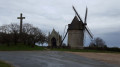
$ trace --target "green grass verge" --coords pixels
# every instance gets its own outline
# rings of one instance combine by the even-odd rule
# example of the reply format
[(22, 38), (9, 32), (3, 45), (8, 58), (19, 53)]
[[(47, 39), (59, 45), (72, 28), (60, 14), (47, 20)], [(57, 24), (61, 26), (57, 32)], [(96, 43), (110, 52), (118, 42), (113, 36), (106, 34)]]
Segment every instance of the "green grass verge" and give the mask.
[(61, 48), (49, 48), (37, 46), (32, 47), (27, 45), (22, 44), (18, 44), (16, 45), (9, 45), (11, 46), (4, 45), (0, 45), (0, 51), (41, 51), (45, 50), (54, 51), (64, 51), (77, 52), (94, 52), (98, 53), (96, 52), (101, 53), (120, 53), (118, 50), (118, 52), (116, 51), (112, 51), (102, 50), (88, 49), (75, 49)]
[(9, 64), (2, 61), (0, 61), (0, 67), (14, 67)]
[(14, 45), (8, 46), (4, 45), (0, 45), (0, 51), (26, 51), (39, 50), (44, 50), (45, 48), (44, 47), (34, 46), (35, 47), (28, 46), (21, 44), (17, 44), (19, 45)]

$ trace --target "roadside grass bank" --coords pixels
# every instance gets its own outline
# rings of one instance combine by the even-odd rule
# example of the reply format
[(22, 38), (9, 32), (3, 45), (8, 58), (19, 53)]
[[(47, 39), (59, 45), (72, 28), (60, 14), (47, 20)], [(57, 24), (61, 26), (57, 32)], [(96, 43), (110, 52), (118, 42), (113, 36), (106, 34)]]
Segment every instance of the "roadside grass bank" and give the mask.
[(0, 61), (0, 67), (13, 67), (13, 66), (3, 61)]
[(113, 48), (99, 49), (101, 48), (91, 49), (87, 48), (81, 49), (77, 49), (63, 48), (54, 48), (46, 47), (38, 46), (34, 45), (34, 47), (27, 45), (22, 44), (19, 44), (15, 45), (9, 45), (11, 46), (4, 45), (0, 45), (0, 51), (64, 51), (77, 52), (94, 52), (98, 53), (96, 52), (101, 53), (120, 53), (120, 49), (118, 48)]
[(35, 45), (34, 47), (29, 46), (27, 45), (19, 44), (17, 45), (13, 45), (9, 46), (5, 45), (0, 45), (0, 51), (28, 51), (41, 50), (45, 50), (45, 47), (40, 47)]

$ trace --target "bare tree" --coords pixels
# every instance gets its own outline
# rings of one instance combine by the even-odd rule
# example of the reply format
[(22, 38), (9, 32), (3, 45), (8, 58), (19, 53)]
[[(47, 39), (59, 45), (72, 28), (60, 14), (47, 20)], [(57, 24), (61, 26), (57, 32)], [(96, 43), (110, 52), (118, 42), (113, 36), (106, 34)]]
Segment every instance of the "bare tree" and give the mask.
[(21, 39), (24, 43), (25, 45), (27, 43), (29, 46), (31, 43), (31, 39), (32, 35), (30, 35), (31, 30), (33, 27), (34, 26), (28, 23), (24, 24), (23, 25), (22, 30), (23, 28), (22, 32), (22, 36)]
[(11, 44), (9, 44), (11, 40), (10, 31), (8, 25), (4, 25), (0, 27), (0, 43), (5, 44), (5, 43), (9, 46)]
[[(38, 28), (33, 26), (32, 25), (27, 23), (28, 24), (23, 24), (23, 33), (27, 35), (23, 37), (26, 37), (24, 38), (25, 40), (23, 41), (27, 40), (28, 45), (29, 44), (34, 44), (32, 45), (34, 48), (35, 43), (39, 43), (38, 42), (42, 44), (45, 42), (46, 42), (46, 37), (44, 33)], [(26, 39), (26, 38), (27, 38), (28, 39)]]
[(33, 27), (31, 30), (31, 34), (29, 34), (33, 37), (31, 37), (33, 41), (34, 46), (36, 44), (34, 43), (40, 42), (42, 45), (45, 41), (46, 43), (46, 37), (44, 33), (42, 33), (40, 29), (36, 27)]
[(39, 42), (43, 44), (45, 41), (46, 43), (47, 38), (45, 34), (46, 33), (44, 33), (38, 28), (33, 26), (33, 25), (26, 23), (28, 24), (23, 24), (23, 28), (21, 29), (23, 29), (21, 35), (19, 31), (20, 30), (20, 26), (17, 24), (13, 24), (12, 22), (12, 24), (0, 26), (0, 43), (7, 43), (9, 46), (10, 42), (15, 44), (16, 45), (18, 43), (24, 43), (24, 44), (28, 43), (28, 45), (32, 45), (34, 48), (35, 43)]
[(101, 47), (102, 48), (107, 47), (104, 40), (98, 37), (96, 38), (90, 43), (89, 47)]
[(10, 31), (9, 31), (11, 34), (12, 38), (11, 38), (16, 46), (17, 42), (18, 44), (19, 34), (19, 25), (17, 24), (10, 23), (12, 24), (8, 25), (8, 29), (10, 29)]

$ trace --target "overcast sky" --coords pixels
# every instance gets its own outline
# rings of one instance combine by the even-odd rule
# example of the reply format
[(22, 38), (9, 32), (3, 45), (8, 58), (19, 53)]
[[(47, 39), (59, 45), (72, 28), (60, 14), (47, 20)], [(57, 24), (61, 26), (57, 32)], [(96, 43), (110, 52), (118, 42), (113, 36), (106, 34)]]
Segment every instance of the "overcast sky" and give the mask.
[[(43, 30), (46, 34), (54, 28), (55, 28), (56, 31), (60, 32), (60, 33), (62, 36), (64, 31), (65, 25), (66, 25), (70, 24), (73, 19), (73, 18), (75, 15), (75, 14), (72, 8), (72, 5), (74, 5), (81, 17), (84, 21), (84, 18), (86, 6), (88, 7), (88, 18), (87, 20), (88, 26), (93, 34), (94, 34), (94, 37), (101, 37), (104, 41), (105, 39), (106, 44), (111, 47), (120, 47), (120, 0), (0, 0), (0, 25), (8, 24), (13, 23), (18, 23), (19, 25), (19, 20), (16, 18), (21, 15), (19, 14), (22, 13), (24, 14), (22, 15), (26, 17), (26, 18), (23, 23), (28, 23), (32, 24), (37, 27), (38, 27)], [(88, 42), (87, 39), (86, 42)], [(85, 38), (88, 39), (90, 38)], [(86, 45), (88, 45), (87, 43)]]

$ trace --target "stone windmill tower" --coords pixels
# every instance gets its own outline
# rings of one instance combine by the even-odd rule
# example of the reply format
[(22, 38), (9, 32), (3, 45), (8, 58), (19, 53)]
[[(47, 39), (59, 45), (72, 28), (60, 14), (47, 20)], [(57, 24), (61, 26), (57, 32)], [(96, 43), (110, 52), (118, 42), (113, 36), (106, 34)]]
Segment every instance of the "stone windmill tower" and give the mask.
[(68, 24), (68, 29), (62, 41), (62, 43), (65, 38), (68, 32), (68, 46), (70, 46), (72, 48), (82, 49), (84, 45), (84, 40), (85, 30), (87, 32), (89, 36), (93, 39), (93, 36), (87, 26), (86, 20), (87, 18), (87, 7), (86, 10), (85, 18), (84, 22), (83, 22), (78, 13), (74, 7), (73, 5), (73, 9), (75, 12), (75, 16), (71, 23), (72, 24)]

